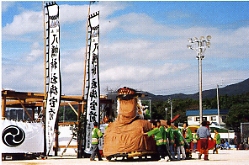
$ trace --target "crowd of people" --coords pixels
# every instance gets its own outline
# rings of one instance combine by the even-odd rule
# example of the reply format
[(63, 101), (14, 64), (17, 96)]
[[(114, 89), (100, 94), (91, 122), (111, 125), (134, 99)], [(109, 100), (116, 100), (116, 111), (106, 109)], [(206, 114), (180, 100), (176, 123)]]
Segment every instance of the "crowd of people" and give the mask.
[(193, 140), (193, 136), (191, 130), (187, 127), (187, 123), (183, 123), (183, 128), (181, 129), (178, 128), (178, 123), (172, 123), (169, 121), (166, 122), (166, 125), (161, 125), (160, 119), (156, 121), (151, 121), (153, 129), (151, 131), (144, 133), (144, 135), (153, 136), (156, 142), (157, 150), (160, 156), (160, 160), (163, 161), (167, 161), (172, 160), (170, 161), (177, 160), (182, 160), (190, 158), (191, 154), (190, 149), (190, 144)]
[[(192, 152), (196, 152), (198, 149), (198, 159), (201, 159), (202, 155), (204, 155), (204, 160), (208, 160), (208, 150), (210, 150), (210, 142), (213, 143), (213, 153), (218, 155), (218, 148), (221, 148), (223, 143), (219, 133), (216, 129), (214, 130), (215, 134), (213, 138), (211, 136), (211, 132), (209, 126), (209, 122), (205, 121), (201, 122), (202, 126), (196, 129), (193, 134), (188, 126), (187, 122), (183, 123), (183, 127), (178, 129), (178, 123), (172, 123), (168, 121), (162, 126), (160, 120), (151, 120), (152, 128), (151, 130), (142, 134), (151, 137), (152, 135), (156, 143), (157, 151), (160, 157), (160, 161), (178, 161), (192, 158)], [(91, 161), (94, 161), (95, 156), (97, 155), (100, 162), (102, 159), (99, 153), (98, 144), (98, 139), (103, 136), (98, 128), (98, 124), (94, 122), (94, 128), (92, 132), (92, 154), (90, 158)], [(199, 140), (199, 147), (196, 145)]]
[[(172, 160), (170, 161), (190, 159), (192, 156), (192, 152), (196, 152), (197, 150), (197, 142), (199, 141), (200, 145), (198, 158), (201, 159), (202, 155), (204, 155), (204, 160), (209, 160), (208, 157), (208, 153), (209, 147), (208, 145), (209, 139), (212, 139), (210, 132), (209, 125), (207, 121), (203, 121), (201, 127), (197, 129), (194, 134), (188, 127), (188, 124), (185, 122), (182, 129), (178, 129), (178, 123), (172, 123), (169, 121), (166, 122), (166, 125), (161, 125), (160, 119), (156, 121), (151, 121), (153, 129), (151, 131), (144, 133), (144, 135), (153, 136), (156, 142), (157, 150), (160, 156), (160, 161), (167, 161)], [(218, 153), (218, 152), (217, 148), (219, 144), (219, 139), (220, 137), (217, 130), (216, 129), (217, 134), (218, 135), (214, 137), (215, 142), (217, 143), (217, 147), (215, 147), (215, 148), (214, 152)]]

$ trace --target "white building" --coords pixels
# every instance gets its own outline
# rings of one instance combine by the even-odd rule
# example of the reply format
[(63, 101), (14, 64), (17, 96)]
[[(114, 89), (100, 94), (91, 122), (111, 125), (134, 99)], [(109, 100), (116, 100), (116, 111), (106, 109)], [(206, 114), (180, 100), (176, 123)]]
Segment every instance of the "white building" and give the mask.
[[(216, 109), (207, 109), (203, 110), (203, 121), (205, 120), (210, 122), (211, 123), (210, 127), (211, 131), (211, 136), (214, 137), (214, 129), (217, 129), (220, 134), (222, 140), (223, 139), (234, 139), (235, 134), (233, 130), (229, 130), (224, 127), (225, 125), (225, 121), (228, 114), (228, 110), (220, 110), (219, 116), (220, 120), (220, 124), (219, 125), (218, 116), (218, 110)], [(199, 120), (200, 119), (199, 114), (199, 110), (187, 110), (186, 113), (187, 118), (189, 127), (190, 126), (198, 126), (200, 125)]]
[[(225, 122), (228, 112), (228, 110), (220, 110), (219, 116), (219, 120), (218, 117), (218, 110), (216, 109), (204, 109), (202, 115), (203, 113), (203, 120), (210, 121), (210, 123), (213, 123), (217, 125), (225, 126)], [(189, 125), (200, 125), (199, 120), (200, 122), (199, 111), (200, 110), (187, 110), (186, 113), (188, 124)]]

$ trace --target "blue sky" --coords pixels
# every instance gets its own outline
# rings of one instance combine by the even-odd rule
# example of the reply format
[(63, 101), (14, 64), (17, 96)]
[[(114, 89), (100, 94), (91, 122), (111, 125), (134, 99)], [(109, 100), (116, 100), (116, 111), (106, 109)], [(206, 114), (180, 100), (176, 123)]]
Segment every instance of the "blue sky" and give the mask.
[[(249, 78), (249, 34), (249, 2), (243, 1), (217, 1), (209, 2), (199, 1), (121, 1), (100, 1), (91, 5), (91, 12), (100, 11), (100, 78), (101, 94), (106, 94), (108, 89), (116, 90), (121, 87), (125, 86), (157, 94), (190, 93), (198, 93), (198, 62), (195, 51), (187, 49), (188, 38), (212, 35), (211, 47), (206, 50), (203, 62), (203, 90), (215, 88), (218, 83), (224, 86), (242, 81)], [(43, 39), (43, 19), (42, 12), (43, 6), (41, 1), (7, 1), (1, 4), (2, 12), (2, 88), (22, 91), (43, 92), (44, 88)], [(60, 8), (61, 40), (61, 60), (62, 94), (77, 95), (82, 93), (85, 47), (87, 10), (89, 2), (56, 1)]]

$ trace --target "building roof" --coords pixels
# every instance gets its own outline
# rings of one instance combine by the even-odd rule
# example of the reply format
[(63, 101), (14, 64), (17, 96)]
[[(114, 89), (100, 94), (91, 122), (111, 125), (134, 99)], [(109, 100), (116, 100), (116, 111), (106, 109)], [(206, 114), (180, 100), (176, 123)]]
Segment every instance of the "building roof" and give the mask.
[[(203, 111), (203, 115), (218, 115), (218, 110), (216, 109), (204, 109)], [(187, 110), (186, 112), (186, 116), (199, 116), (199, 110)], [(220, 115), (227, 115), (228, 114), (228, 110), (220, 110)]]

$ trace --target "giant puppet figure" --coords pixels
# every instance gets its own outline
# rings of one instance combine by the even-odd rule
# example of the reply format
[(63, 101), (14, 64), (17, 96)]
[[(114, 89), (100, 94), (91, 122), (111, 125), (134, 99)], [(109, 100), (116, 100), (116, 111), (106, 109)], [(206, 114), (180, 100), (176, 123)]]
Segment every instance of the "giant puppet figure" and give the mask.
[(131, 158), (129, 157), (148, 155), (152, 155), (156, 153), (156, 149), (155, 142), (152, 137), (143, 136), (143, 132), (148, 132), (151, 128), (151, 123), (148, 121), (140, 118), (137, 112), (137, 105), (139, 101), (138, 98), (140, 94), (133, 89), (125, 87), (119, 89), (117, 99), (118, 97), (118, 114), (117, 118), (114, 122), (109, 124), (105, 131), (104, 138), (104, 142), (103, 153), (105, 157), (109, 160), (114, 157), (124, 157)]

